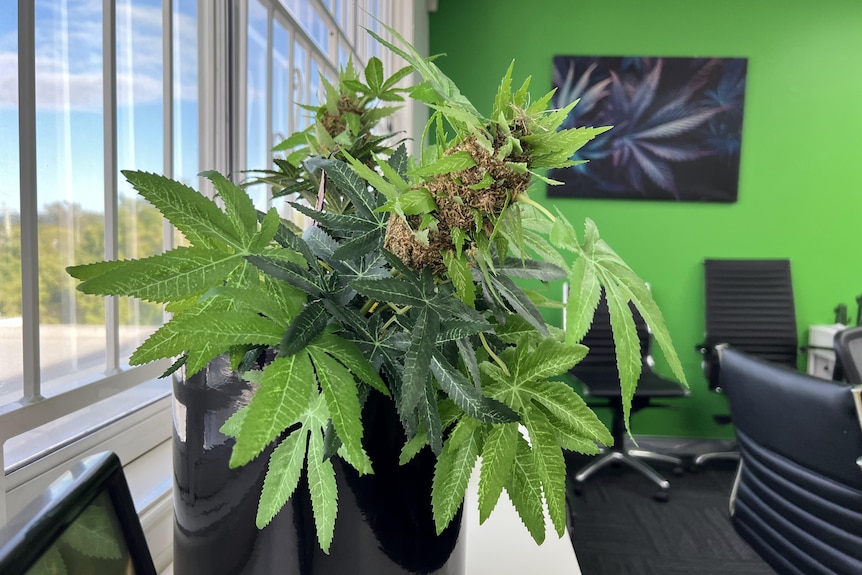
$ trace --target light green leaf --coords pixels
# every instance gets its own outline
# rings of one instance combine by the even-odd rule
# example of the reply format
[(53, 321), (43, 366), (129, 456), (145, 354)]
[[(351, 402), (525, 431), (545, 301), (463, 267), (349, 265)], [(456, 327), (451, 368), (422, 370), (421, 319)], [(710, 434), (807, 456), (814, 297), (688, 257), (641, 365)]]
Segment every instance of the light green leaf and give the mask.
[(308, 346), (314, 352), (325, 352), (332, 356), (342, 363), (357, 377), (386, 396), (390, 396), (389, 390), (385, 384), (366, 357), (354, 343), (330, 333), (324, 333)]
[(306, 353), (285, 357), (279, 357), (265, 367), (259, 388), (249, 405), (248, 409), (231, 456), (230, 467), (235, 468), (246, 464), (256, 456), (285, 429), (294, 424), (308, 407), (316, 393), (316, 386), (311, 363)]
[(346, 151), (342, 149), (342, 153), (348, 161), (355, 172), (362, 178), (366, 180), (376, 189), (388, 199), (392, 200), (399, 194), (398, 189), (391, 183), (387, 181), (384, 177), (373, 170), (360, 161), (354, 158)]
[(371, 57), (368, 62), (365, 69), (365, 76), (367, 84), (371, 89), (372, 93), (376, 94), (380, 92), (384, 81), (383, 72), (383, 66), (381, 60), (376, 57)]
[(141, 196), (147, 200), (195, 246), (215, 248), (222, 244), (232, 246), (236, 249), (240, 249), (242, 244), (229, 217), (211, 200), (190, 187), (160, 175), (137, 171), (122, 170), (123, 174)]
[(205, 177), (211, 181), (225, 205), (225, 213), (232, 222), (238, 236), (246, 242), (257, 232), (257, 217), (255, 207), (251, 199), (245, 191), (218, 172), (212, 170), (203, 172), (200, 175)]
[(249, 251), (253, 253), (258, 253), (268, 246), (274, 239), (278, 231), (280, 224), (280, 218), (276, 209), (272, 207), (266, 214), (261, 222), (260, 229), (254, 233), (250, 241)]
[(509, 476), (515, 457), (519, 432), (517, 424), (493, 425), (487, 433), (482, 452), (482, 460), (478, 491), (479, 519), (481, 525), (488, 518), (495, 507)]
[(400, 216), (426, 214), (436, 210), (437, 206), (429, 191), (425, 188), (420, 188), (407, 191), (390, 200), (380, 208), (378, 208), (378, 211), (394, 212)]
[(388, 278), (376, 280), (356, 280), (351, 283), (351, 287), (364, 296), (372, 298), (382, 302), (390, 302), (399, 305), (420, 306), (424, 305), (425, 301), (422, 296), (415, 287), (408, 283), (394, 278)]
[(511, 89), (512, 83), (512, 77), (514, 66), (514, 61), (512, 61), (498, 88), (494, 101), (491, 116), (493, 118), (497, 118), (502, 115), (505, 117), (512, 114), (511, 106), (512, 102), (512, 93)]
[(315, 369), (332, 421), (349, 459), (361, 475), (371, 473), (371, 462), (362, 447), (363, 428), (361, 418), (361, 411), (356, 384), (350, 372), (339, 362), (317, 348), (308, 348), (310, 353)]
[(513, 309), (544, 335), (548, 335), (549, 333), (543, 317), (541, 313), (535, 305), (517, 284), (505, 275), (490, 275), (491, 282), (501, 296), (511, 305)]
[(620, 289), (612, 283), (607, 283), (605, 287), (606, 298), (610, 313), (610, 318), (621, 387), (625, 422), (628, 429), (630, 407), (642, 369), (640, 342), (628, 303), (628, 299)]
[(598, 418), (596, 414), (572, 388), (564, 383), (557, 381), (547, 381), (529, 389), (530, 394), (535, 402), (539, 404), (557, 419), (563, 428), (567, 429), (569, 434), (589, 440), (596, 441), (607, 446), (613, 445), (613, 438), (608, 430)]
[(187, 373), (191, 375), (203, 369), (212, 359), (236, 345), (275, 345), (281, 338), (283, 329), (276, 323), (254, 312), (242, 311), (216, 311), (197, 313), (188, 313), (176, 316), (150, 336), (130, 357), (130, 364), (139, 365), (165, 358), (169, 358), (184, 354), (189, 355), (186, 364)]
[(461, 506), (474, 467), (481, 448), (481, 428), (474, 425), (459, 442), (454, 433), (449, 438), (436, 462), (432, 488), (432, 509), (437, 533), (440, 534), (449, 524)]
[(331, 460), (323, 458), (323, 440), (322, 433), (318, 430), (312, 430), (308, 449), (307, 468), (309, 488), (317, 534), (318, 541), (322, 550), (328, 554), (334, 533), (334, 529), (337, 512), (337, 488), (334, 469)]
[(461, 253), (457, 256), (453, 256), (450, 252), (445, 252), (443, 258), (448, 272), (459, 299), (469, 306), (474, 306), (475, 302), (475, 284), (471, 273), (468, 267), (465, 254)]
[(420, 452), (422, 448), (428, 445), (428, 436), (421, 428), (419, 433), (418, 433), (404, 445), (401, 451), (399, 459), (399, 465), (404, 465), (410, 461)]
[(566, 343), (576, 343), (581, 341), (588, 331), (601, 297), (601, 287), (598, 280), (598, 274), (588, 255), (575, 261), (570, 271), (569, 278), (569, 291), (565, 309), (566, 319)]
[(505, 488), (515, 508), (523, 523), (537, 544), (541, 545), (546, 537), (540, 474), (537, 469), (529, 446), (524, 438), (519, 434), (517, 438), (517, 449), (510, 476)]
[(413, 176), (421, 178), (428, 178), (435, 175), (445, 174), (474, 167), (476, 164), (469, 152), (465, 151), (461, 151), (448, 155), (444, 156), (426, 165), (409, 172)]
[(256, 519), (256, 526), (260, 529), (266, 527), (283, 507), (296, 490), (305, 458), (308, 433), (307, 428), (303, 427), (283, 440), (273, 451), (269, 459), (268, 468), (260, 497)]
[[(165, 253), (142, 259), (122, 261), (110, 266), (100, 266), (103, 272), (80, 283), (76, 289), (84, 293), (99, 295), (115, 295), (135, 297), (148, 301), (162, 303), (186, 298), (221, 284), (228, 275), (243, 262), (242, 256), (195, 247), (180, 247)], [(71, 267), (70, 272), (74, 275), (91, 275), (86, 271)]]
[(561, 448), (557, 441), (554, 429), (550, 422), (538, 408), (534, 406), (527, 413), (524, 418), (524, 423), (529, 435), (535, 467), (541, 477), (545, 501), (549, 515), (559, 537), (563, 536), (566, 523), (566, 467)]
[(122, 534), (116, 532), (109, 510), (102, 504), (87, 506), (73, 523), (62, 533), (62, 541), (66, 543), (85, 556), (101, 559), (121, 559), (123, 555), (119, 542)]

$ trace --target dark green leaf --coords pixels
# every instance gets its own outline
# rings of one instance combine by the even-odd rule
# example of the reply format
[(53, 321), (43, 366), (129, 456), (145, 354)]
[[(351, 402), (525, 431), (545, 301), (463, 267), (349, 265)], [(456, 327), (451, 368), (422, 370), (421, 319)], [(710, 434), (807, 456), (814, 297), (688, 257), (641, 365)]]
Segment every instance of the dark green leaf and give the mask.
[(290, 356), (302, 350), (322, 333), (327, 324), (329, 317), (323, 304), (319, 299), (307, 304), (290, 325), (284, 335), (279, 348), (279, 356)]
[(431, 371), (440, 386), (453, 402), (467, 414), (481, 421), (489, 423), (504, 423), (518, 421), (519, 417), (515, 412), (505, 405), (497, 401), (485, 397), (459, 372), (446, 361), (439, 352), (435, 352), (431, 360)]

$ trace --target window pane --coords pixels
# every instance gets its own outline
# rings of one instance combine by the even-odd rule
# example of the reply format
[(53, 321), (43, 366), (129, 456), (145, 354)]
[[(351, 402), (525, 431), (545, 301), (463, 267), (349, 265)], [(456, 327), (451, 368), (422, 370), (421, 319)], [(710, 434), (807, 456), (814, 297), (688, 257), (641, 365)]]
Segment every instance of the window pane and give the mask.
[[(267, 11), (258, 0), (250, 0), (248, 14), (247, 109), (247, 134), (246, 169), (268, 169), (267, 156), (268, 145), (267, 106)], [(267, 209), (267, 186), (255, 186), (247, 189), (253, 198), (257, 208), (263, 210)]]
[(272, 121), (273, 145), (286, 138), (290, 133), (289, 117), (290, 109), (290, 63), (289, 59), (290, 39), (289, 33), (276, 19), (273, 23), (272, 72)]
[(329, 41), (330, 29), (326, 22), (317, 11), (312, 2), (305, 0), (281, 0), (281, 2), (290, 12), (297, 21), (301, 28), (309, 34), (314, 42), (325, 54), (329, 55)]
[(4, 8), (6, 14), (0, 20), (0, 134), (10, 135), (0, 138), (0, 271), (0, 360), (4, 368), (0, 375), (0, 405), (20, 397), (23, 362), (21, 308), (21, 261), (18, 140), (11, 135), (18, 133), (17, 20), (17, 1)]
[(42, 381), (45, 386), (58, 384), (64, 376), (70, 379), (105, 370), (104, 300), (100, 297), (83, 295), (75, 290), (75, 281), (64, 271), (67, 266), (104, 259), (104, 222), (102, 78), (101, 5), (91, 3), (45, 0), (36, 0), (36, 38), (37, 164), (39, 219), (39, 261)]
[[(156, 173), (164, 172), (163, 85), (163, 40), (161, 0), (120, 0), (117, 4), (117, 131), (118, 170), (143, 170)], [(163, 243), (163, 218), (153, 206), (138, 196), (134, 189), (118, 173), (118, 255), (120, 259), (142, 258), (161, 252)], [(120, 356), (123, 361), (162, 323), (162, 306), (132, 298), (121, 298), (119, 304), (120, 342)]]
[[(173, 7), (173, 145), (174, 178), (192, 187), (198, 187), (197, 175), (199, 170), (198, 119), (198, 99), (197, 0), (173, 0)], [(175, 231), (174, 246), (188, 244), (179, 231)]]
[(293, 58), (293, 94), (292, 109), (294, 116), (294, 120), (293, 124), (296, 131), (300, 131), (306, 128), (309, 124), (307, 116), (308, 112), (304, 111), (298, 104), (308, 104), (306, 74), (307, 56), (307, 51), (299, 42), (295, 42), (293, 46), (294, 55)]

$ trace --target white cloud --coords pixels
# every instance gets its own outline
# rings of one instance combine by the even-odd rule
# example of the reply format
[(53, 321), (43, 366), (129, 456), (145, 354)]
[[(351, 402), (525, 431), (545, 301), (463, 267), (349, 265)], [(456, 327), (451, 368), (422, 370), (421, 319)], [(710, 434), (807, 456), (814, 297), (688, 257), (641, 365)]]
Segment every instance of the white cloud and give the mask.
[[(99, 111), (102, 105), (102, 21), (100, 0), (70, 0), (65, 19), (55, 3), (45, 3), (37, 16), (36, 63), (36, 99), (39, 110)], [(117, 5), (117, 96), (119, 106), (158, 102), (162, 97), (162, 18), (160, 8), (135, 5), (126, 2)], [(196, 97), (196, 24), (191, 17), (181, 15), (173, 43), (195, 48), (193, 56), (184, 52), (174, 73), (181, 85), (174, 92), (182, 98)], [(10, 49), (9, 35), (5, 35), (0, 44), (0, 108), (16, 108), (18, 104), (17, 48)]]

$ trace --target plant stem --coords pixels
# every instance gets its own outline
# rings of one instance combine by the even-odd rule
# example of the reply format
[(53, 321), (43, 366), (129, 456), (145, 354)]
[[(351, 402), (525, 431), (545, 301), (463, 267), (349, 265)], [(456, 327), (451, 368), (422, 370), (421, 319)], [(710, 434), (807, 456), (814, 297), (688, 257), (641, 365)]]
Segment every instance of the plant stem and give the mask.
[(484, 348), (497, 365), (498, 365), (507, 377), (511, 375), (507, 367), (503, 361), (491, 350), (484, 336), (481, 332), (478, 334)]
[(556, 217), (552, 214), (543, 206), (537, 202), (528, 197), (525, 193), (521, 193), (516, 197), (516, 202), (520, 202), (531, 206), (537, 209), (549, 218), (552, 222), (556, 222)]
[(362, 307), (360, 311), (360, 315), (364, 315), (368, 313), (374, 306), (377, 302), (374, 298), (369, 298)]

